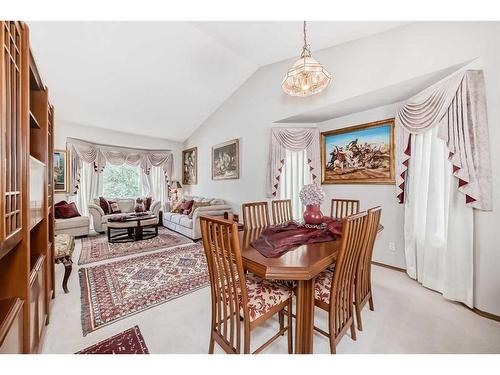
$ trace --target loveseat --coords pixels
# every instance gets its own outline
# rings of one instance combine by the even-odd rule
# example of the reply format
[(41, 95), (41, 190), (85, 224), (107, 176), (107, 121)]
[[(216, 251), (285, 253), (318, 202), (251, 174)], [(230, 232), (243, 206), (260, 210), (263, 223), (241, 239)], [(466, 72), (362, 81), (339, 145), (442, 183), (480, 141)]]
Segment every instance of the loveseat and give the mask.
[(68, 202), (64, 200), (58, 202), (54, 205), (55, 223), (55, 235), (68, 235), (75, 237), (87, 236), (89, 233), (89, 226), (90, 220), (88, 216), (81, 216), (74, 202)]
[[(107, 228), (107, 222), (108, 218), (126, 213), (133, 213), (135, 205), (135, 199), (131, 198), (127, 198), (123, 199), (119, 198), (115, 199), (110, 198), (107, 200), (111, 200), (117, 203), (118, 206), (121, 213), (110, 214), (106, 214), (100, 206), (99, 203), (99, 199), (94, 199), (94, 203), (88, 205), (89, 212), (92, 218), (95, 231), (101, 233), (105, 232)], [(158, 217), (161, 206), (161, 202), (152, 200), (149, 211), (150, 211)]]
[(184, 235), (194, 240), (201, 239), (201, 234), (199, 218), (200, 215), (223, 216), (225, 212), (232, 213), (232, 209), (230, 205), (226, 204), (224, 200), (220, 199), (195, 196), (184, 196), (184, 200), (187, 201), (193, 200), (196, 202), (208, 203), (210, 205), (195, 208), (191, 215), (180, 213), (169, 212), (172, 207), (167, 203), (165, 206), (165, 210), (163, 213), (163, 225), (168, 228)]

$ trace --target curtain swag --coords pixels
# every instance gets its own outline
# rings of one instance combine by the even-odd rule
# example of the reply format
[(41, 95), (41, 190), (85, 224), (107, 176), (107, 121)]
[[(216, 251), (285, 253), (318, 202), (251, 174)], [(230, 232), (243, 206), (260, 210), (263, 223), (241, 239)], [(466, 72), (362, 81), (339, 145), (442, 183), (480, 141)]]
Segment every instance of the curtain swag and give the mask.
[(173, 156), (171, 150), (146, 150), (106, 145), (97, 144), (77, 139), (68, 138), (67, 142), (67, 146), (70, 156), (70, 189), (74, 194), (78, 191), (80, 184), (82, 165), (83, 162), (93, 164), (95, 171), (100, 173), (104, 170), (106, 163), (114, 165), (120, 165), (125, 164), (133, 166), (139, 166), (145, 175), (149, 175), (152, 166), (156, 167), (161, 166), (167, 181), (171, 179), (173, 171)]
[(411, 156), (411, 134), (423, 134), (438, 125), (438, 137), (445, 141), (449, 152), (448, 158), (452, 165), (453, 174), (457, 180), (458, 190), (465, 195), (465, 202), (468, 206), (482, 210), (492, 210), (492, 184), (490, 155), (484, 75), (482, 70), (468, 70), (456, 74), (445, 81), (431, 87), (418, 94), (400, 109), (396, 117), (397, 179), (397, 196), (401, 204), (405, 201), (405, 182), (408, 172), (409, 160)]
[(317, 179), (320, 169), (319, 134), (318, 128), (285, 128), (277, 127), (271, 129), (271, 139), (269, 160), (268, 169), (269, 173), (268, 184), (268, 194), (273, 197), (279, 196), (280, 182), (280, 176), (285, 163), (286, 151), (301, 151), (306, 150), (307, 158), (313, 182), (317, 182)]

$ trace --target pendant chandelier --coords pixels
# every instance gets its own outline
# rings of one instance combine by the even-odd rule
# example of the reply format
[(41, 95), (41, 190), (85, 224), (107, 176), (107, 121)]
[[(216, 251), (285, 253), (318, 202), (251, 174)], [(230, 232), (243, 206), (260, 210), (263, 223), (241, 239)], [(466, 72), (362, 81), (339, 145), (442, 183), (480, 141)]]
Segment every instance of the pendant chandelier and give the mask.
[(332, 76), (324, 67), (311, 56), (310, 46), (307, 42), (306, 36), (306, 22), (305, 20), (303, 25), (304, 43), (300, 59), (296, 61), (294, 65), (289, 69), (282, 82), (282, 87), (285, 93), (292, 96), (309, 96), (323, 91), (328, 85)]

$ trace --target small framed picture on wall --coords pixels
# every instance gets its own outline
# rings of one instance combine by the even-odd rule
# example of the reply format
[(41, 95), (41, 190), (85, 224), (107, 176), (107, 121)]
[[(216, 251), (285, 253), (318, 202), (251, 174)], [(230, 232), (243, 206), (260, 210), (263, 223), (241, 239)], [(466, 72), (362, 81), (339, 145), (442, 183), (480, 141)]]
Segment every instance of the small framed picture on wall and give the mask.
[(212, 147), (212, 179), (217, 180), (238, 179), (240, 171), (239, 160), (239, 139), (235, 139), (217, 145)]
[(197, 146), (192, 148), (188, 149), (182, 151), (182, 158), (183, 162), (182, 169), (182, 185), (197, 185), (197, 168), (198, 164), (197, 153)]
[(55, 149), (54, 152), (53, 169), (54, 167), (54, 192), (69, 192), (69, 176), (68, 155), (67, 150)]

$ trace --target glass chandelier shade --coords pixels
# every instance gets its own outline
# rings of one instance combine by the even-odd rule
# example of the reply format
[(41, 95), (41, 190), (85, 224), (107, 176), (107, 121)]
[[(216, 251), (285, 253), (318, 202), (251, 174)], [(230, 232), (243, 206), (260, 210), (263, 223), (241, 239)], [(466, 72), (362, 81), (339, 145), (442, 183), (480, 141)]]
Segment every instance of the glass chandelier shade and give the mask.
[(288, 71), (284, 78), (281, 85), (285, 93), (292, 96), (300, 96), (304, 97), (319, 93), (327, 87), (331, 80), (332, 76), (318, 61), (311, 56), (310, 47), (307, 43), (306, 36), (306, 23), (304, 20), (304, 44), (301, 56)]

